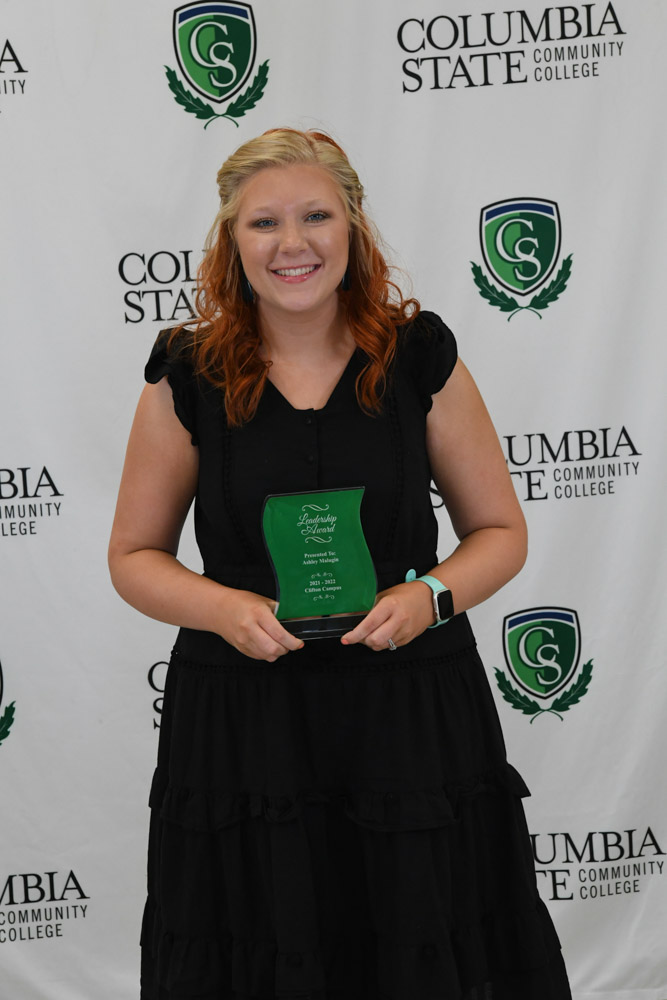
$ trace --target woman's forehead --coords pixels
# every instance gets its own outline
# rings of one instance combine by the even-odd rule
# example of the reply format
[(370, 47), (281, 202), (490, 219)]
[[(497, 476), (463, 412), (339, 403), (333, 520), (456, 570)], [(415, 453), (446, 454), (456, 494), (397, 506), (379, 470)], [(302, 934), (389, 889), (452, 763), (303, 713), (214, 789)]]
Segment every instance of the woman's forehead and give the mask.
[(240, 208), (246, 208), (258, 202), (269, 203), (292, 201), (305, 202), (309, 199), (337, 197), (344, 205), (344, 200), (340, 186), (326, 169), (316, 164), (290, 164), (283, 166), (269, 166), (261, 168), (242, 183), (240, 190)]

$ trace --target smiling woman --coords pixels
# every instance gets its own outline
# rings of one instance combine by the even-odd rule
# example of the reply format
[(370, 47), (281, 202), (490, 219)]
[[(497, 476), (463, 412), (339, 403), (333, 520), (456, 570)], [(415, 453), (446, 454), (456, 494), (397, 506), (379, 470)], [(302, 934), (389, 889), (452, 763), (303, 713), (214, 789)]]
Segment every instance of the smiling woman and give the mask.
[[(111, 577), (120, 594), (143, 613), (180, 626), (166, 680), (157, 767), (152, 787), (147, 899), (142, 936), (142, 1000), (417, 1000), (569, 1000), (570, 992), (555, 930), (539, 897), (521, 799), (529, 791), (506, 757), (498, 717), (465, 611), (494, 593), (522, 567), (526, 552), (525, 523), (488, 413), (446, 324), (395, 287), (363, 207), (363, 188), (341, 148), (324, 134), (278, 129), (245, 143), (218, 173), (221, 206), (199, 274), (198, 317), (192, 327), (163, 332), (153, 348), (128, 447), (110, 546)], [(363, 532), (379, 581), (375, 605), (345, 634), (304, 643), (278, 621), (275, 582), (261, 531), (263, 505), (269, 495), (360, 490)], [(460, 543), (441, 563), (437, 561), (437, 524), (429, 497), (432, 478), (441, 493)], [(188, 570), (176, 558), (181, 528), (192, 500), (204, 576)], [(328, 594), (340, 587), (335, 555), (328, 548), (306, 582), (307, 593)]]
[[(221, 207), (207, 240), (205, 256), (198, 277), (197, 318), (192, 334), (184, 338), (182, 326), (172, 330), (170, 345), (176, 349), (188, 346), (196, 373), (223, 389), (227, 419), (235, 426), (253, 416), (267, 380), (280, 381), (279, 368), (292, 370), (292, 383), (300, 386), (304, 373), (305, 351), (324, 334), (329, 355), (328, 383), (356, 346), (364, 352), (365, 360), (358, 387), (359, 404), (370, 411), (378, 408), (385, 376), (395, 351), (397, 326), (416, 316), (420, 308), (414, 299), (404, 300), (379, 249), (379, 238), (362, 207), (363, 187), (343, 151), (328, 135), (276, 128), (242, 146), (226, 161), (217, 176)], [(271, 334), (275, 325), (292, 338), (293, 356), (291, 365)], [(314, 266), (314, 279), (282, 273), (295, 266)], [(291, 299), (278, 298), (278, 285), (304, 285)], [(322, 367), (323, 359), (316, 352), (310, 363)], [(282, 254), (272, 262), (268, 255)], [(303, 362), (295, 371), (294, 360)]]
[(245, 275), (257, 298), (261, 325), (269, 330), (277, 324), (293, 326), (295, 318), (312, 333), (313, 328), (330, 327), (340, 312), (337, 291), (348, 264), (349, 230), (345, 207), (336, 184), (326, 171), (318, 166), (296, 164), (288, 167), (263, 169), (244, 182), (241, 191), (235, 237)]

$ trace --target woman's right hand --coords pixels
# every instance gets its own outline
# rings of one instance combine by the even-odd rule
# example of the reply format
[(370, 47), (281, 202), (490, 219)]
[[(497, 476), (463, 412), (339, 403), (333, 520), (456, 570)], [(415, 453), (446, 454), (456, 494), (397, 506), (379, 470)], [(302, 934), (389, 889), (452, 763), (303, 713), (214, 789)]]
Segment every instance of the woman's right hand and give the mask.
[(220, 607), (220, 624), (216, 631), (228, 642), (247, 657), (273, 662), (288, 652), (303, 648), (304, 642), (287, 631), (274, 615), (275, 601), (249, 591), (225, 588)]

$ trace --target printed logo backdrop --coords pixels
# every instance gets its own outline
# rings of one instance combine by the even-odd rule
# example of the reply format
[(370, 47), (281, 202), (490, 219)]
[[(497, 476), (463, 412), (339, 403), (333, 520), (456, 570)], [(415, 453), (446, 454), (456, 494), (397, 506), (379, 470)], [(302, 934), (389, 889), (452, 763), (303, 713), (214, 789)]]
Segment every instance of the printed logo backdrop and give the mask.
[(402, 62), (404, 92), (415, 93), (424, 88), (439, 90), (482, 88), (497, 85), (517, 85), (534, 83), (583, 81), (600, 75), (602, 63), (619, 58), (623, 50), (625, 33), (612, 3), (587, 3), (549, 7), (536, 4), (517, 10), (493, 10), (482, 13), (438, 14), (433, 17), (412, 16), (401, 22), (397, 31), (398, 44), (403, 53), (415, 53)]
[(39, 941), (62, 937), (70, 921), (86, 919), (89, 897), (85, 893), (73, 870), (66, 872), (52, 871), (11, 874), (6, 877), (0, 898), (0, 944), (19, 942)]
[[(1, 214), (2, 450), (0, 457), (0, 659), (0, 778), (2, 793), (0, 908), (1, 994), (15, 1000), (135, 1000), (148, 826), (147, 801), (162, 711), (167, 657), (176, 629), (146, 620), (119, 600), (107, 579), (106, 548), (126, 442), (151, 345), (161, 327), (193, 316), (197, 265), (217, 208), (216, 174), (224, 158), (246, 139), (274, 126), (323, 127), (348, 150), (365, 184), (372, 214), (424, 305), (445, 317), (490, 409), (530, 532), (530, 555), (523, 573), (471, 615), (510, 753), (533, 795), (525, 801), (540, 890), (557, 924), (577, 1000), (667, 1000), (667, 880), (665, 620), (664, 479), (667, 457), (665, 428), (664, 235), (667, 223), (665, 95), (667, 6), (657, 0), (521, 5), (339, 0), (335, 5), (141, 0), (129, 11), (111, 0), (3, 0), (0, 39)], [(199, 570), (188, 523), (179, 555)], [(443, 557), (454, 539), (444, 510), (439, 509)]]
[(194, 263), (192, 250), (175, 251), (162, 249), (150, 253), (131, 251), (123, 254), (118, 263), (118, 273), (125, 289), (123, 296), (123, 318), (125, 323), (157, 322), (166, 325), (187, 321), (195, 316), (194, 304), (196, 272), (198, 261)]
[(22, 62), (17, 53), (16, 49), (9, 38), (5, 39), (3, 44), (0, 37), (2, 48), (0, 52), (0, 113), (7, 105), (6, 98), (23, 97), (26, 92), (27, 68)]
[(2, 670), (2, 666), (0, 664), (0, 710), (2, 710), (2, 714), (0, 714), (0, 744), (6, 739), (10, 732), (14, 723), (15, 709), (15, 702), (10, 702), (3, 707), (4, 685)]
[(235, 95), (240, 95), (223, 109), (219, 111), (187, 89), (172, 69), (166, 68), (169, 86), (177, 102), (188, 112), (206, 121), (205, 128), (216, 119), (225, 118), (238, 125), (237, 119), (242, 117), (254, 107), (263, 94), (268, 78), (268, 59), (261, 64), (251, 85), (238, 94), (248, 81), (255, 62), (256, 50), (256, 28), (252, 6), (240, 3), (216, 3), (207, 2), (188, 4), (176, 9), (173, 16), (173, 34), (174, 48), (182, 78), (199, 94), (218, 105), (228, 101)]
[(16, 468), (0, 469), (0, 537), (35, 535), (45, 519), (59, 518), (63, 507), (63, 495), (45, 464), (40, 470), (30, 466), (20, 466)]
[(581, 636), (577, 611), (558, 607), (542, 607), (515, 613), (505, 618), (503, 629), (503, 649), (508, 673), (495, 669), (496, 680), (504, 699), (514, 708), (531, 718), (531, 724), (540, 714), (551, 713), (560, 718), (587, 693), (592, 674), (593, 662), (590, 658), (581, 668)]
[(593, 497), (612, 497), (627, 486), (623, 480), (636, 478), (639, 474), (641, 453), (633, 441), (627, 428), (623, 425), (615, 428), (610, 427), (590, 428), (553, 433), (535, 432), (519, 435), (504, 435), (506, 457), (518, 496), (524, 501), (574, 499)]
[(571, 255), (565, 258), (553, 281), (539, 293), (535, 294), (551, 275), (558, 261), (561, 239), (561, 222), (557, 203), (533, 198), (514, 198), (482, 208), (480, 223), (480, 238), (481, 248), (487, 270), (506, 291), (494, 285), (484, 274), (480, 265), (472, 264), (474, 280), (482, 296), (492, 305), (509, 314), (508, 320), (522, 310), (527, 309), (541, 318), (541, 311), (557, 300), (566, 288), (571, 269)]

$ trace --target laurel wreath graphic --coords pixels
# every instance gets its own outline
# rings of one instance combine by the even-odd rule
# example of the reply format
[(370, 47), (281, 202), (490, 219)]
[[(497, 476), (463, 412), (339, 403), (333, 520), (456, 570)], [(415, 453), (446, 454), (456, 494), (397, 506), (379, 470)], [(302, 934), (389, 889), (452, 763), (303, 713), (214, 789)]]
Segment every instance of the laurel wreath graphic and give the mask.
[(213, 121), (218, 118), (227, 118), (238, 127), (238, 123), (235, 119), (244, 116), (247, 111), (255, 107), (258, 100), (262, 97), (268, 78), (268, 59), (260, 65), (253, 81), (249, 86), (236, 100), (229, 104), (223, 113), (217, 113), (214, 108), (189, 91), (178, 78), (174, 70), (165, 66), (169, 87), (178, 103), (188, 112), (193, 114), (199, 119), (206, 120), (205, 129)]
[(552, 282), (533, 297), (527, 306), (520, 305), (517, 300), (492, 284), (482, 271), (481, 266), (470, 261), (475, 283), (483, 297), (490, 303), (504, 312), (509, 312), (508, 321), (519, 311), (527, 310), (535, 313), (541, 319), (540, 311), (546, 309), (548, 305), (557, 300), (567, 286), (571, 271), (572, 253), (564, 259), (561, 267)]
[(591, 680), (593, 667), (593, 660), (591, 659), (584, 664), (580, 675), (574, 683), (557, 697), (548, 708), (543, 708), (534, 700), (514, 688), (504, 673), (499, 669), (495, 667), (495, 676), (503, 698), (515, 708), (524, 714), (532, 716), (531, 723), (541, 714), (554, 714), (563, 722), (561, 713), (568, 711), (573, 705), (577, 704), (586, 693)]
[(0, 745), (9, 734), (14, 720), (15, 708), (15, 702), (11, 702), (6, 708), (0, 720)]

